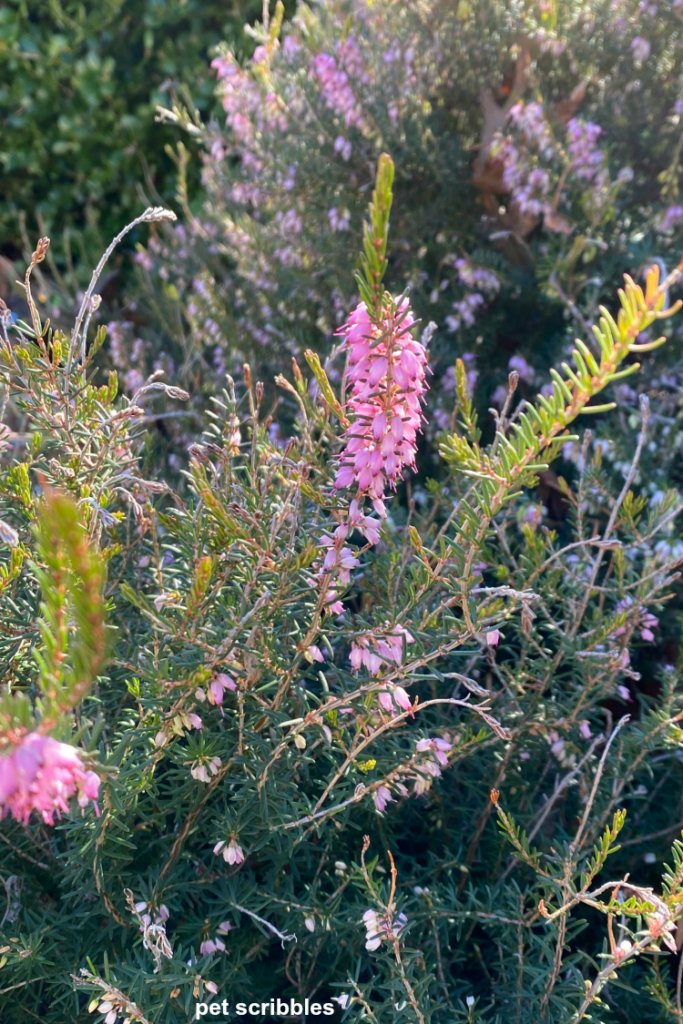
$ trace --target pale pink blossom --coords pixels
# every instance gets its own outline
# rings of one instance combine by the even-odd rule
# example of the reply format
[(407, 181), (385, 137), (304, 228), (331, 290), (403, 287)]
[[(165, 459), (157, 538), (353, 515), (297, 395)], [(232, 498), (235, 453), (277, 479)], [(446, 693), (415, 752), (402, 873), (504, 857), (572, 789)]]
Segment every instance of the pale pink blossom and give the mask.
[(190, 773), (196, 780), (207, 783), (211, 780), (211, 776), (217, 774), (222, 762), (220, 757), (215, 756), (211, 758), (203, 758), (192, 766)]
[(393, 801), (393, 797), (388, 787), (381, 785), (377, 790), (374, 796), (374, 803), (378, 811), (383, 812), (388, 802)]
[[(429, 751), (437, 762), (445, 768), (448, 764), (448, 754), (452, 749), (453, 744), (447, 739), (440, 737), (425, 737), (416, 743), (416, 751), (421, 753)], [(429, 768), (429, 764), (423, 767)]]
[(244, 852), (233, 836), (227, 844), (224, 840), (219, 841), (215, 846), (213, 850), (214, 854), (218, 855), (222, 853), (224, 860), (231, 866), (241, 864), (245, 858)]
[(378, 696), (378, 701), (385, 711), (392, 713), (394, 712), (394, 706), (391, 694), (390, 692), (385, 690), (380, 692)]
[(223, 697), (225, 690), (235, 691), (237, 688), (236, 684), (231, 676), (225, 673), (220, 673), (215, 676), (210, 685), (207, 696), (210, 703), (216, 705), (221, 705), (223, 701)]
[(325, 661), (324, 656), (317, 645), (312, 645), (307, 648), (306, 655), (307, 659), (311, 662), (317, 662), (321, 663)]
[(383, 709), (392, 715), (396, 715), (396, 708), (406, 711), (410, 710), (412, 706), (412, 702), (410, 696), (404, 688), (398, 685), (390, 684), (388, 689), (381, 691), (378, 696), (378, 700)]
[(403, 662), (403, 643), (410, 644), (415, 642), (409, 631), (400, 625), (388, 628), (382, 634), (368, 633), (360, 636), (353, 641), (350, 656), (351, 665), (357, 671), (364, 665), (373, 676), (379, 674), (383, 664), (401, 666)]
[(606, 173), (605, 154), (597, 147), (597, 142), (602, 132), (602, 128), (595, 123), (576, 118), (572, 118), (567, 125), (567, 144), (569, 155), (572, 160), (572, 171), (578, 178), (588, 182), (603, 180)]
[(403, 687), (396, 685), (393, 689), (393, 697), (398, 706), (404, 710), (409, 710), (412, 706), (412, 702), (407, 692)]
[(207, 955), (216, 952), (224, 952), (226, 948), (224, 942), (218, 938), (208, 939), (203, 941), (200, 946), (200, 955)]

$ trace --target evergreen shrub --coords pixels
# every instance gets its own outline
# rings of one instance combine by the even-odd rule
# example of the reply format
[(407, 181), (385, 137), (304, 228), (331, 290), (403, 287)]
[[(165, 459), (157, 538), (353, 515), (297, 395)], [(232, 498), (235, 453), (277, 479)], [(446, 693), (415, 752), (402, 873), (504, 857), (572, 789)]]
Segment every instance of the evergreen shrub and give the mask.
[[(679, 919), (683, 881), (680, 656), (669, 662), (659, 624), (675, 597), (682, 553), (675, 531), (682, 499), (672, 486), (653, 501), (640, 468), (660, 407), (642, 395), (637, 427), (620, 438), (629, 458), (621, 480), (608, 471), (580, 416), (591, 413), (620, 428), (601, 392), (639, 379), (639, 361), (671, 337), (679, 268), (663, 279), (655, 262), (642, 287), (630, 277), (538, 398), (519, 401), (520, 371), (511, 369), (501, 409), (483, 438), (463, 359), (455, 361), (453, 403), (432, 473), (417, 446), (436, 404), (429, 386), (430, 328), (418, 327), (409, 295), (386, 291), (394, 165), (381, 154), (355, 284), (359, 298), (326, 365), (311, 347), (273, 381), (299, 410), (289, 439), (278, 439), (250, 364), (214, 389), (203, 435), (194, 438), (179, 478), (154, 465), (147, 438), (157, 394), (173, 412), (189, 395), (156, 372), (127, 397), (117, 397), (117, 374), (97, 383), (105, 328), (94, 329), (98, 283), (112, 246), (98, 265), (70, 335), (50, 328), (30, 298), (30, 323), (17, 323), (2, 309), (3, 467), (0, 484), (2, 690), (0, 700), (0, 875), (7, 903), (0, 911), (0, 1018), (5, 1022), (170, 1024), (218, 1017), (209, 1004), (268, 1004), (271, 999), (330, 1002), (345, 1020), (418, 1024), (680, 1020)], [(578, 445), (576, 476), (560, 486), (566, 508), (562, 523), (550, 530), (533, 500), (536, 483), (567, 445)], [(25, 278), (26, 294), (50, 243), (40, 240)], [(169, 221), (172, 213), (150, 208), (132, 227)]]

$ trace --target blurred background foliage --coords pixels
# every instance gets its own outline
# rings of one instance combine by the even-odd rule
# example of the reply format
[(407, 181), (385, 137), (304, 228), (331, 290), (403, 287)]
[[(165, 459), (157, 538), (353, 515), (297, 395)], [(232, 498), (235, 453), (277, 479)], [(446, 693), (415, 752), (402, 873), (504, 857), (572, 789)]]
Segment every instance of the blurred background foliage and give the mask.
[[(209, 50), (227, 38), (245, 55), (253, 50), (253, 41), (243, 33), (243, 25), (260, 11), (257, 0), (9, 0), (0, 7), (0, 253), (10, 261), (19, 258), (27, 247), (22, 235), (48, 234), (71, 241), (74, 257), (85, 260), (142, 210), (141, 187), (171, 202), (175, 189), (175, 167), (163, 148), (172, 140), (168, 127), (155, 123), (155, 109), (174, 92), (191, 83), (193, 104), (207, 118), (217, 109), (213, 79), (207, 72)], [(191, 190), (198, 185), (195, 161), (187, 181)]]

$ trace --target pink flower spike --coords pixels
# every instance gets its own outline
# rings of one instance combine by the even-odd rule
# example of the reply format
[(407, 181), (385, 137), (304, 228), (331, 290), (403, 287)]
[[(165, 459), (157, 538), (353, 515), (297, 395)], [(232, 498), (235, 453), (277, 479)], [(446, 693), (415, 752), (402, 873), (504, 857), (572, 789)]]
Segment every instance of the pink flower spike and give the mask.
[(335, 486), (351, 486), (355, 480), (359, 497), (370, 496), (380, 517), (385, 518), (384, 490), (388, 483), (393, 489), (402, 477), (404, 468), (414, 466), (416, 434), (421, 424), (421, 401), (426, 390), (427, 359), (424, 346), (409, 334), (415, 322), (407, 298), (386, 308), (383, 323), (373, 323), (364, 302), (359, 304), (339, 333), (344, 336), (351, 369), (348, 376), (353, 388), (346, 408), (354, 419), (346, 434), (346, 444)]
[(486, 632), (486, 640), (487, 644), (491, 647), (495, 647), (498, 645), (500, 638), (500, 633), (497, 629)]
[(52, 738), (34, 732), (26, 735), (10, 754), (0, 756), (0, 819), (10, 813), (17, 821), (27, 824), (33, 810), (37, 811), (47, 824), (54, 825), (54, 817), (68, 811), (70, 798), (77, 795), (79, 804), (83, 809), (90, 800), (96, 800), (99, 788), (99, 777), (92, 771), (86, 772), (75, 748)]

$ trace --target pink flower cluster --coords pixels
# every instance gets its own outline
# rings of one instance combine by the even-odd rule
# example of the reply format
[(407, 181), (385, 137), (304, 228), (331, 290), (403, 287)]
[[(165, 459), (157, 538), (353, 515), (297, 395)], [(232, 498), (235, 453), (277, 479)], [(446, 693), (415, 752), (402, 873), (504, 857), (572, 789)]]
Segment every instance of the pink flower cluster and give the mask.
[(426, 390), (427, 355), (424, 346), (413, 338), (410, 331), (415, 321), (407, 299), (403, 297), (392, 311), (387, 311), (381, 325), (374, 324), (365, 305), (362, 301), (340, 331), (348, 350), (349, 366), (348, 378), (352, 385), (352, 392), (346, 408), (355, 417), (346, 434), (346, 445), (335, 482), (336, 489), (357, 485), (359, 498), (365, 495), (370, 497), (379, 516), (385, 516), (384, 493), (388, 485), (395, 489), (404, 469), (415, 465), (416, 439), (422, 420), (421, 402)]
[(429, 789), (432, 779), (441, 777), (441, 767), (448, 767), (448, 753), (452, 750), (453, 744), (449, 738), (435, 737), (426, 737), (416, 743), (416, 754), (430, 754), (431, 757), (421, 762), (416, 769), (423, 775), (415, 780), (415, 794), (419, 795)]
[(485, 301), (482, 295), (477, 292), (472, 292), (467, 295), (460, 301), (453, 303), (453, 308), (457, 315), (450, 315), (446, 317), (446, 321), (449, 331), (454, 332), (458, 330), (461, 325), (468, 327), (472, 326), (475, 322), (476, 311), (483, 305)]
[[(327, 551), (314, 580), (309, 581), (311, 586), (318, 586), (328, 577), (326, 593), (326, 610), (328, 614), (343, 614), (343, 603), (338, 598), (337, 586), (346, 587), (350, 582), (352, 569), (361, 564), (354, 552), (346, 543), (350, 530), (355, 529), (362, 533), (371, 545), (378, 544), (380, 537), (380, 521), (362, 511), (356, 498), (350, 504), (346, 520), (338, 525), (331, 535), (322, 535), (321, 544)], [(308, 649), (308, 661), (324, 661), (323, 653), (314, 645)]]
[(355, 40), (350, 35), (344, 44), (339, 47), (338, 58), (328, 53), (320, 53), (313, 58), (310, 67), (311, 77), (319, 83), (326, 106), (342, 118), (347, 128), (356, 127), (362, 129), (366, 126), (362, 107), (352, 87), (350, 78), (356, 81), (361, 80), (364, 74), (363, 62)]
[(331, 229), (336, 232), (343, 232), (349, 230), (350, 218), (350, 212), (346, 209), (340, 209), (333, 207), (328, 210), (328, 217)]
[[(646, 609), (636, 608), (636, 615), (637, 629), (639, 629), (641, 638), (648, 642), (652, 642), (656, 639), (652, 630), (658, 627), (658, 618)], [(629, 595), (617, 604), (617, 612), (633, 611), (633, 600)], [(627, 625), (625, 624), (614, 631), (611, 637), (618, 637), (627, 633)]]
[[(470, 327), (474, 325), (477, 312), (485, 303), (485, 299), (481, 292), (490, 295), (496, 294), (500, 287), (500, 282), (496, 274), (484, 268), (474, 266), (469, 259), (463, 258), (453, 259), (453, 266), (457, 271), (460, 284), (481, 290), (469, 292), (460, 300), (453, 303), (452, 307), (455, 315), (446, 316), (446, 325), (451, 332), (457, 331), (461, 326)], [(435, 300), (438, 294), (435, 290), (433, 294)]]
[(202, 942), (200, 946), (200, 953), (202, 956), (211, 954), (217, 952), (226, 952), (226, 946), (222, 939), (218, 936), (227, 936), (229, 932), (233, 929), (233, 925), (227, 921), (223, 921), (218, 926), (216, 930), (218, 934), (212, 939), (207, 939)]
[(525, 104), (520, 102), (512, 107), (508, 115), (508, 120), (518, 134), (519, 146), (511, 135), (496, 134), (490, 148), (491, 156), (503, 164), (503, 186), (512, 196), (522, 213), (536, 216), (550, 208), (547, 198), (550, 187), (550, 179), (546, 170), (532, 163), (540, 158), (551, 159), (555, 153), (552, 135), (540, 103)]
[(356, 672), (364, 665), (372, 675), (378, 675), (384, 663), (389, 665), (394, 664), (401, 667), (403, 660), (403, 637), (407, 644), (414, 643), (414, 637), (402, 626), (396, 625), (382, 635), (366, 634), (359, 637), (352, 643), (350, 659), (353, 668)]
[(221, 758), (217, 756), (211, 757), (204, 755), (190, 768), (190, 774), (197, 780), (206, 783), (210, 782), (212, 776), (217, 774), (221, 765)]
[[(238, 202), (258, 204), (262, 195), (256, 181), (263, 169), (263, 158), (259, 151), (259, 138), (264, 133), (284, 132), (287, 128), (287, 119), (282, 104), (274, 94), (265, 92), (249, 68), (243, 69), (231, 53), (224, 53), (215, 58), (210, 65), (216, 70), (227, 122), (241, 151), (241, 161), (246, 180), (233, 188), (233, 199)], [(266, 59), (265, 47), (257, 47), (251, 65), (258, 65)], [(216, 140), (217, 151), (212, 155), (220, 161), (224, 157), (223, 146)]]
[[(231, 53), (216, 57), (211, 63), (211, 67), (215, 69), (221, 88), (223, 106), (228, 116), (227, 121), (238, 141), (248, 149), (252, 146), (255, 136), (255, 129), (252, 116), (260, 107), (262, 102), (261, 90), (249, 72), (242, 69)], [(261, 170), (259, 165), (255, 170)]]
[(202, 942), (200, 946), (200, 953), (202, 956), (211, 954), (217, 952), (226, 952), (226, 945), (219, 936), (228, 934), (233, 927), (231, 923), (226, 921), (221, 923), (217, 929), (217, 936), (212, 939), (207, 939)]
[(62, 812), (68, 812), (70, 799), (77, 793), (79, 805), (83, 808), (92, 800), (98, 815), (97, 799), (100, 781), (94, 771), (86, 771), (75, 748), (52, 738), (33, 732), (25, 736), (9, 755), (0, 756), (0, 819), (10, 814), (18, 821), (27, 824), (32, 811), (36, 810), (47, 824), (54, 825), (54, 816), (61, 817)]
[(551, 130), (546, 119), (542, 104), (538, 102), (524, 104), (521, 100), (511, 108), (508, 115), (509, 122), (518, 130), (526, 145), (534, 149), (542, 156), (549, 157), (553, 155), (554, 148)]
[(225, 691), (237, 691), (237, 686), (232, 676), (226, 673), (218, 673), (212, 680), (206, 692), (201, 686), (195, 692), (195, 697), (201, 701), (208, 700), (211, 705), (222, 705)]
[[(554, 140), (540, 103), (524, 104), (520, 102), (511, 109), (507, 119), (515, 131), (515, 137), (498, 133), (491, 144), (490, 155), (501, 163), (503, 168), (503, 184), (522, 213), (537, 217), (543, 214), (548, 217), (547, 226), (554, 230), (563, 230), (556, 217), (554, 224), (550, 216), (555, 216), (555, 204), (551, 199), (551, 177), (548, 170), (541, 164), (563, 158), (562, 150)], [(609, 183), (609, 174), (605, 155), (597, 146), (603, 129), (597, 124), (573, 117), (566, 126), (566, 146), (572, 172), (579, 180), (593, 185), (595, 200)], [(621, 180), (629, 180), (627, 170)]]
[(393, 715), (397, 714), (397, 708), (403, 711), (407, 711), (411, 709), (412, 703), (410, 696), (404, 688), (399, 685), (390, 683), (385, 690), (381, 691), (378, 697), (378, 700), (382, 708), (387, 712)]
[(462, 284), (468, 287), (479, 289), (483, 292), (494, 293), (498, 291), (500, 287), (500, 281), (496, 274), (484, 268), (474, 266), (468, 259), (463, 258), (459, 258), (454, 261), (454, 266), (458, 273), (459, 279)]
[[(414, 782), (414, 795), (419, 796), (429, 790), (432, 780), (441, 776), (441, 768), (449, 767), (448, 754), (453, 750), (453, 742), (447, 734), (445, 737), (426, 737), (416, 743), (416, 755), (427, 755), (418, 758), (411, 775)], [(384, 812), (387, 804), (395, 800), (387, 783), (383, 782), (375, 791), (373, 799), (376, 808), (380, 813)], [(409, 792), (405, 784), (399, 778), (391, 781), (392, 788), (402, 796), (407, 797)]]
[(572, 118), (567, 125), (567, 148), (572, 161), (572, 170), (577, 177), (585, 181), (601, 185), (607, 184), (609, 180), (604, 153), (597, 147), (597, 142), (602, 132), (602, 128), (594, 123)]

